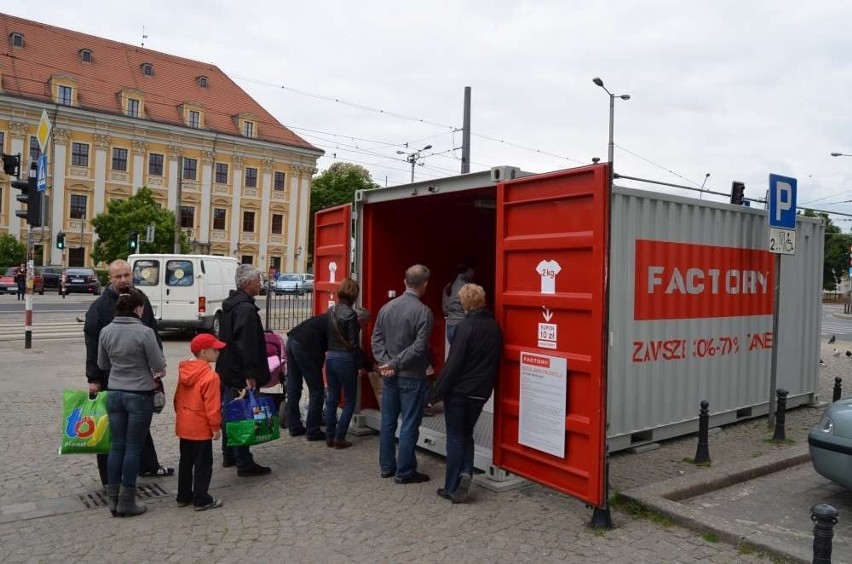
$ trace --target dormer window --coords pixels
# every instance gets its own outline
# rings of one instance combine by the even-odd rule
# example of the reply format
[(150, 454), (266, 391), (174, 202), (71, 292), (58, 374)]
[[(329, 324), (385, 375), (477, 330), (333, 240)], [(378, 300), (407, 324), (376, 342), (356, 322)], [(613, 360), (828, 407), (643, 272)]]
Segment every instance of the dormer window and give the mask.
[(243, 121), (243, 136), (249, 138), (254, 138), (254, 122), (248, 121)]
[(208, 88), (208, 78), (209, 77), (201, 75), (203, 76), (198, 76), (196, 79), (198, 86), (202, 88)]
[(57, 104), (67, 106), (73, 106), (73, 88), (69, 86), (59, 85), (57, 92)]
[(191, 109), (188, 113), (188, 123), (189, 127), (198, 129), (200, 126), (200, 112)]
[(93, 59), (92, 55), (92, 51), (88, 49), (82, 49), (79, 51), (79, 55), (82, 62), (87, 63), (91, 63)]
[(141, 68), (143, 75), (149, 76), (153, 76), (154, 73), (153, 68), (153, 64), (149, 63), (143, 63), (140, 68)]
[(10, 42), (13, 48), (24, 48), (24, 36), (20, 33), (14, 32), (10, 34)]

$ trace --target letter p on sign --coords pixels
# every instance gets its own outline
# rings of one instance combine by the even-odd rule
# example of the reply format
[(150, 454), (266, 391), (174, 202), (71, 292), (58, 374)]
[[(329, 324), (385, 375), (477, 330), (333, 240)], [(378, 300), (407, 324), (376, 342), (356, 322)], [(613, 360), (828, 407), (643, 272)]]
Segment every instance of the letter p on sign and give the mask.
[(786, 177), (774, 174), (769, 174), (769, 223), (770, 227), (774, 227), (794, 230), (796, 221), (796, 203), (797, 181), (795, 178)]

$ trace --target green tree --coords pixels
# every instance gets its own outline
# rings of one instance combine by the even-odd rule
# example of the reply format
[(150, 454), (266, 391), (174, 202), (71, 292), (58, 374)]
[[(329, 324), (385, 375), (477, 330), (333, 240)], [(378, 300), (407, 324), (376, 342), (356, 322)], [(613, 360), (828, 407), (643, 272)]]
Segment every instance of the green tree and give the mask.
[(825, 224), (823, 289), (829, 291), (835, 291), (843, 276), (847, 273), (850, 266), (850, 245), (852, 245), (852, 234), (843, 234), (840, 227), (834, 225), (826, 213), (816, 212), (806, 209), (803, 215), (810, 217), (822, 217)]
[(343, 204), (353, 202), (355, 191), (363, 189), (371, 189), (379, 187), (372, 179), (370, 172), (362, 166), (356, 164), (344, 162), (336, 162), (313, 179), (312, 185), (308, 242), (308, 261), (312, 263), (313, 250), (314, 215), (317, 211)]
[[(149, 188), (143, 187), (128, 199), (111, 201), (106, 212), (95, 217), (92, 223), (98, 238), (92, 256), (95, 263), (103, 262), (108, 263), (119, 258), (126, 259), (131, 252), (129, 245), (129, 236), (132, 231), (139, 232), (140, 248), (135, 252), (156, 253), (171, 253), (174, 249), (175, 216), (173, 212), (158, 208)], [(155, 225), (155, 239), (153, 243), (145, 243), (145, 237), (148, 224)], [(182, 235), (181, 250), (185, 254), (189, 247), (186, 237)]]
[(9, 266), (19, 265), (26, 260), (26, 245), (15, 237), (6, 233), (0, 236), (0, 268), (3, 272)]

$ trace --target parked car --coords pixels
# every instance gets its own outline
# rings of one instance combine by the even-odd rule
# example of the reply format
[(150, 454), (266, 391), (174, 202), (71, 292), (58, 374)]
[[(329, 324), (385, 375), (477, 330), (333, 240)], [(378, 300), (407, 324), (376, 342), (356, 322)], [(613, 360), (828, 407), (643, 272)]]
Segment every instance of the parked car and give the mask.
[(294, 273), (281, 273), (275, 283), (274, 290), (276, 295), (286, 294), (290, 294), (302, 296), (309, 292), (313, 292), (313, 275)]
[(834, 482), (852, 490), (852, 396), (848, 396), (833, 403), (825, 410), (819, 423), (809, 432), (808, 443), (813, 466), (817, 473)]
[[(6, 269), (4, 275), (0, 276), (0, 294), (4, 293), (13, 294), (17, 294), (17, 285), (15, 278), (20, 268), (19, 266), (11, 266)], [(44, 281), (37, 268), (33, 278), (33, 292), (42, 295), (44, 294)]]
[[(101, 286), (97, 275), (93, 269), (89, 268), (75, 268), (66, 268), (64, 272), (65, 278), (65, 294), (74, 293), (89, 293), (96, 296), (101, 294)], [(62, 288), (60, 287), (58, 292), (62, 293)]]
[(61, 266), (45, 266), (38, 269), (42, 276), (45, 288), (55, 289), (59, 289), (61, 276), (63, 269)]

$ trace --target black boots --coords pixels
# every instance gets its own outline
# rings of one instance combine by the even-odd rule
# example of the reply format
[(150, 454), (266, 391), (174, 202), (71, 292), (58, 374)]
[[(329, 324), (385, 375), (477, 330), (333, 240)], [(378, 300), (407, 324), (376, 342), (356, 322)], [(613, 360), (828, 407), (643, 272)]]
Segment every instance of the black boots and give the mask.
[(136, 488), (121, 485), (116, 510), (116, 515), (120, 517), (130, 517), (140, 515), (147, 511), (147, 507), (143, 504), (136, 504)]

